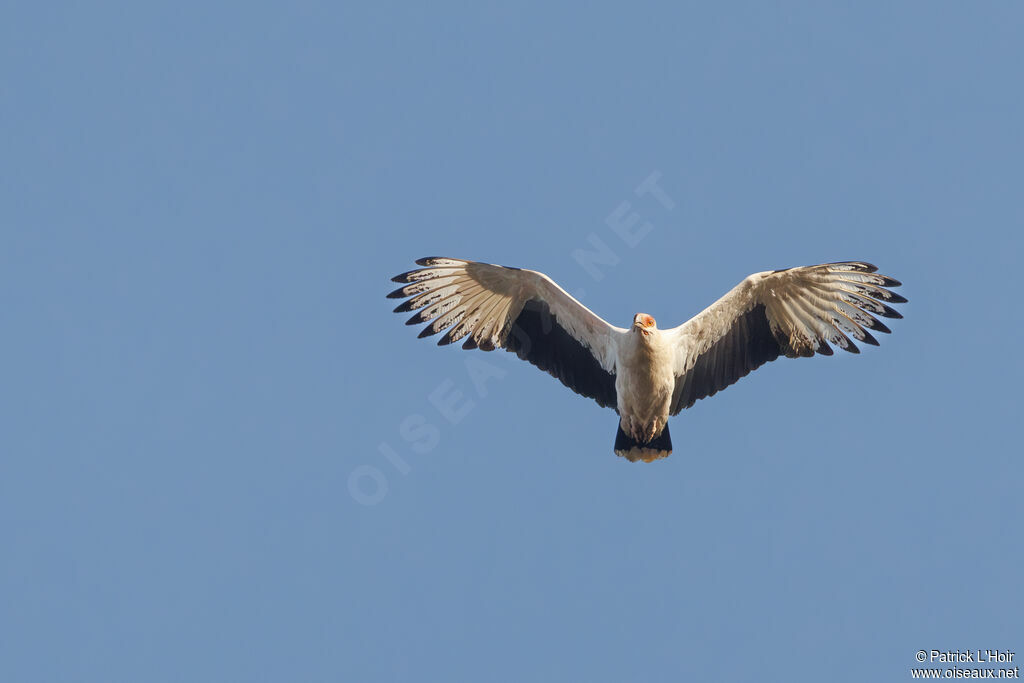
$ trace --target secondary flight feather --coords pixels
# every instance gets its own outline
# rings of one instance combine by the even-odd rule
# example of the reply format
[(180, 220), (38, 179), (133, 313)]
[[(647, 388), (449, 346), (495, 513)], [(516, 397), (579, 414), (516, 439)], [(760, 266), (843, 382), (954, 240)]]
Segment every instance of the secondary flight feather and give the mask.
[(832, 346), (859, 354), (857, 343), (879, 345), (872, 332), (891, 332), (878, 318), (902, 318), (889, 304), (905, 303), (907, 299), (890, 290), (902, 283), (878, 273), (876, 267), (866, 262), (839, 262), (751, 274), (707, 309), (679, 327), (661, 330), (652, 316), (637, 312), (629, 328), (614, 327), (592, 312), (545, 275), (536, 271), (443, 257), (417, 259), (419, 267), (392, 278), (403, 285), (387, 296), (405, 299), (394, 312), (417, 311), (406, 324), (430, 323), (419, 333), (420, 338), (444, 332), (439, 346), (462, 341), (463, 349), (506, 349), (551, 374), (572, 390), (618, 412), (619, 422), (613, 451), (631, 461), (650, 461), (670, 455), (672, 448), (667, 419), (701, 399), (714, 395), (765, 363), (782, 356), (793, 358), (833, 354)]

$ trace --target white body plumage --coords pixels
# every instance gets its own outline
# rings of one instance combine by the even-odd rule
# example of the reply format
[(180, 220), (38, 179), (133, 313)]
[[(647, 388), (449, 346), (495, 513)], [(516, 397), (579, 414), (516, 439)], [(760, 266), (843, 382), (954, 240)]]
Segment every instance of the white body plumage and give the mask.
[(646, 443), (660, 435), (667, 422), (675, 379), (673, 371), (674, 350), (651, 316), (644, 314), (637, 314), (630, 332), (619, 337), (616, 352), (616, 379), (617, 407), (623, 432), (639, 442)]

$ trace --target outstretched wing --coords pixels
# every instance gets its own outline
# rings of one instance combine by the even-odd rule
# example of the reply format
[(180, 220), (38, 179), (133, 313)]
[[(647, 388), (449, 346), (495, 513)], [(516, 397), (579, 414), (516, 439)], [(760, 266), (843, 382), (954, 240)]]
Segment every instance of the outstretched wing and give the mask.
[(444, 345), (464, 339), (463, 349), (479, 348), (486, 351), (503, 347), (551, 374), (575, 392), (593, 399), (601, 406), (616, 408), (615, 362), (618, 340), (628, 331), (610, 325), (585, 307), (544, 274), (534, 271), (449, 258), (432, 257), (416, 260), (421, 267), (392, 278), (405, 285), (388, 294), (388, 298), (408, 298), (394, 309), (396, 313), (421, 309), (406, 322), (410, 325), (432, 321), (419, 333), (421, 338), (447, 330), (437, 344)]
[(902, 318), (888, 303), (906, 303), (905, 298), (887, 289), (901, 285), (899, 281), (876, 273), (877, 267), (864, 262), (842, 262), (753, 274), (712, 305), (683, 325), (666, 331), (675, 347), (674, 369), (675, 381), (670, 413), (674, 414), (729, 386), (753, 370), (781, 355), (789, 357), (809, 357), (815, 354), (832, 355), (831, 343), (851, 353), (860, 353), (852, 339), (872, 345), (879, 345), (868, 329), (889, 334), (889, 329), (875, 317)]

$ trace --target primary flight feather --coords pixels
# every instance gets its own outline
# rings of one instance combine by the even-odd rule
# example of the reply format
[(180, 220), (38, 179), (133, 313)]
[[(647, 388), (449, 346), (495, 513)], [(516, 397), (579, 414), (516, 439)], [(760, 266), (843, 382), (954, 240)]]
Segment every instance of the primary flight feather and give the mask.
[(548, 277), (540, 272), (450, 258), (433, 257), (416, 260), (421, 267), (392, 278), (403, 285), (387, 296), (406, 299), (394, 309), (398, 312), (417, 311), (406, 324), (430, 323), (419, 334), (420, 338), (445, 331), (438, 345), (463, 341), (463, 349), (506, 349), (551, 374), (572, 390), (618, 412), (620, 418), (614, 449), (618, 456), (649, 462), (672, 453), (667, 418), (725, 388), (758, 367), (781, 356), (833, 355), (831, 345), (859, 354), (855, 341), (878, 346), (872, 332), (891, 332), (877, 317), (902, 318), (889, 304), (905, 303), (907, 299), (889, 290), (902, 283), (877, 273), (877, 267), (865, 262), (842, 262), (756, 273), (748, 277), (704, 311), (678, 327), (661, 331), (652, 316), (639, 312), (628, 329), (612, 326), (577, 301)]

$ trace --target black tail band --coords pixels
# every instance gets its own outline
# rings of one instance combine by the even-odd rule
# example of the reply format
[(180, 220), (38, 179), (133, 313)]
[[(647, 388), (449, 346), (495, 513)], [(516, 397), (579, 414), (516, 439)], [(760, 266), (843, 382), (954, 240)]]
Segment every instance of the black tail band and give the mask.
[(616, 436), (614, 448), (616, 454), (634, 462), (639, 460), (647, 462), (666, 457), (672, 452), (672, 445), (668, 426), (666, 425), (660, 434), (650, 441), (645, 443), (637, 441), (623, 432), (620, 423)]

